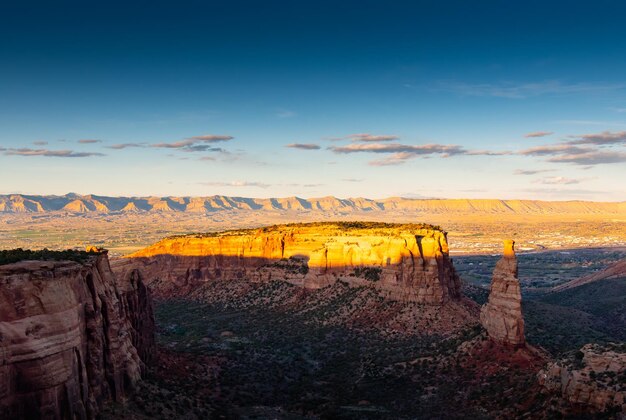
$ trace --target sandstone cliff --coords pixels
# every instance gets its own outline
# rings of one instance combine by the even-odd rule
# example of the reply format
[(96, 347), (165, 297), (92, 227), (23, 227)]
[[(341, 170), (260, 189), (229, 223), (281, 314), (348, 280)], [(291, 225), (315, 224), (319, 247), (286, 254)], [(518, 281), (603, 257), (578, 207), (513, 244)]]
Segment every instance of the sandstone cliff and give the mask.
[(144, 361), (150, 358), (154, 349), (154, 324), (149, 293), (136, 273), (130, 272), (127, 278), (117, 282), (110, 269), (107, 256), (105, 252), (91, 257), (84, 263), (65, 261), (26, 261), (0, 266), (0, 418), (29, 418), (76, 419), (95, 418), (103, 401), (122, 399), (140, 378)]
[(626, 414), (626, 384), (624, 380), (626, 373), (626, 344), (611, 344), (604, 346), (593, 344), (587, 344), (572, 357), (551, 363), (537, 375), (539, 382), (547, 391), (554, 392), (570, 404), (586, 406), (599, 411), (611, 410), (619, 413)]
[(481, 309), (480, 318), (481, 322), (492, 339), (501, 343), (518, 347), (525, 345), (524, 326), (521, 304), (521, 294), (519, 281), (517, 277), (518, 269), (517, 261), (514, 249), (514, 241), (509, 240), (504, 242), (504, 257), (498, 261), (494, 270), (488, 301)]
[(448, 254), (448, 246), (445, 232), (428, 225), (407, 225), (376, 223), (312, 223), (296, 225), (284, 225), (261, 229), (186, 236), (165, 239), (116, 263), (113, 268), (124, 277), (132, 270), (139, 270), (155, 292), (164, 296), (185, 295), (205, 282), (247, 279), (256, 282), (280, 279), (307, 288), (320, 288), (341, 280), (351, 285), (374, 287), (388, 298), (404, 301), (438, 304), (460, 297), (460, 282)]

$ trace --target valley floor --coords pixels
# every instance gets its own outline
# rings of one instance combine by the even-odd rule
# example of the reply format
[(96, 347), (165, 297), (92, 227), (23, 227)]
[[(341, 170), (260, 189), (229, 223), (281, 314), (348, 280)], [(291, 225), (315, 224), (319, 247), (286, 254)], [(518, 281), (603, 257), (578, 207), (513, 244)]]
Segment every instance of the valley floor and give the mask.
[[(543, 400), (535, 383), (535, 376), (544, 360), (522, 352), (509, 354), (510, 350), (490, 344), (479, 325), (469, 326), (449, 336), (419, 334), (391, 335), (366, 328), (347, 328), (326, 323), (339, 308), (331, 301), (318, 309), (318, 317), (304, 317), (293, 311), (269, 310), (257, 306), (245, 308), (185, 301), (159, 302), (156, 308), (159, 327), (159, 360), (141, 389), (129, 404), (111, 407), (111, 417), (133, 414), (140, 418), (203, 417), (208, 413), (217, 418), (489, 418), (495, 413), (544, 412)], [(346, 299), (345, 292), (337, 296)]]
[(260, 227), (280, 223), (316, 221), (376, 221), (413, 223), (420, 222), (443, 226), (449, 233), (451, 254), (467, 254), (500, 253), (503, 239), (516, 239), (518, 251), (617, 246), (626, 247), (626, 218), (614, 215), (592, 214), (546, 214), (540, 215), (482, 214), (432, 214), (394, 211), (382, 212), (322, 213), (282, 212), (257, 212), (238, 210), (199, 215), (179, 213), (117, 214), (78, 213), (12, 214), (0, 214), (0, 249), (24, 248), (29, 249), (65, 249), (75, 247), (82, 249), (88, 244), (104, 247), (110, 250), (112, 256), (126, 255), (143, 248), (167, 236), (189, 233)]

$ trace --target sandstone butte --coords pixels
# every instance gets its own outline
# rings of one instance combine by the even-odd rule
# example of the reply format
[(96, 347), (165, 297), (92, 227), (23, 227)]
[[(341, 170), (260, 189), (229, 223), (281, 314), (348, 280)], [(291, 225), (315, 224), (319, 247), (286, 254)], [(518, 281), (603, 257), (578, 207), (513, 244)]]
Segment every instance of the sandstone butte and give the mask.
[(144, 363), (150, 359), (154, 351), (154, 321), (149, 293), (136, 272), (131, 272), (123, 279), (116, 279), (111, 270), (106, 252), (102, 252), (81, 263), (66, 261), (25, 261), (0, 266), (0, 418), (57, 418), (78, 419), (95, 418), (102, 404), (109, 400), (118, 400), (130, 391), (141, 376)]
[(514, 240), (505, 240), (504, 245), (504, 255), (497, 263), (494, 271), (488, 301), (481, 309), (480, 318), (482, 324), (489, 334), (490, 338), (503, 344), (521, 347), (525, 345), (524, 326), (521, 303), (521, 292), (518, 277), (518, 264), (514, 249)]
[(452, 299), (460, 299), (460, 281), (449, 256), (446, 233), (440, 229), (429, 225), (362, 222), (330, 223), (331, 222), (272, 226), (268, 228), (233, 231), (201, 235), (191, 235), (168, 238), (116, 262), (113, 269), (124, 277), (132, 270), (138, 270), (157, 294), (164, 296), (183, 296), (206, 282), (241, 280), (260, 282), (279, 279), (310, 289), (321, 288), (340, 280), (355, 286), (368, 286), (376, 288), (383, 296), (396, 300), (429, 304), (442, 304)]

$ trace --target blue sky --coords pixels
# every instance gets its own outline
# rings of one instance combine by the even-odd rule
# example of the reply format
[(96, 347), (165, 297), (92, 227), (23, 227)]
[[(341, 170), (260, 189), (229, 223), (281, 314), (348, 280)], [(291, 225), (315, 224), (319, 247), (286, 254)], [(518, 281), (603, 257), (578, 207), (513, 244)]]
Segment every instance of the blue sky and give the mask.
[(626, 45), (625, 6), (616, 1), (576, 2), (398, 2), (350, 1), (184, 2), (83, 3), (62, 2), (0, 4), (0, 193), (64, 194), (70, 192), (116, 195), (178, 195), (297, 196), (438, 197), (626, 200)]

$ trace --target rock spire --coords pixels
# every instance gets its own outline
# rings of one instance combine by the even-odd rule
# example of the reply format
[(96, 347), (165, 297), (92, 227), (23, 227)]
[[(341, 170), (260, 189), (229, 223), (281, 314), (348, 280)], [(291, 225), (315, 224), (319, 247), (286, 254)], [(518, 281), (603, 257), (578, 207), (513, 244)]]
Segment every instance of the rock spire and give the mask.
[(504, 245), (504, 255), (497, 263), (494, 270), (488, 302), (481, 308), (480, 319), (482, 324), (492, 339), (503, 344), (520, 347), (525, 345), (524, 326), (521, 304), (521, 294), (519, 281), (517, 277), (518, 273), (518, 267), (513, 240), (505, 240)]

